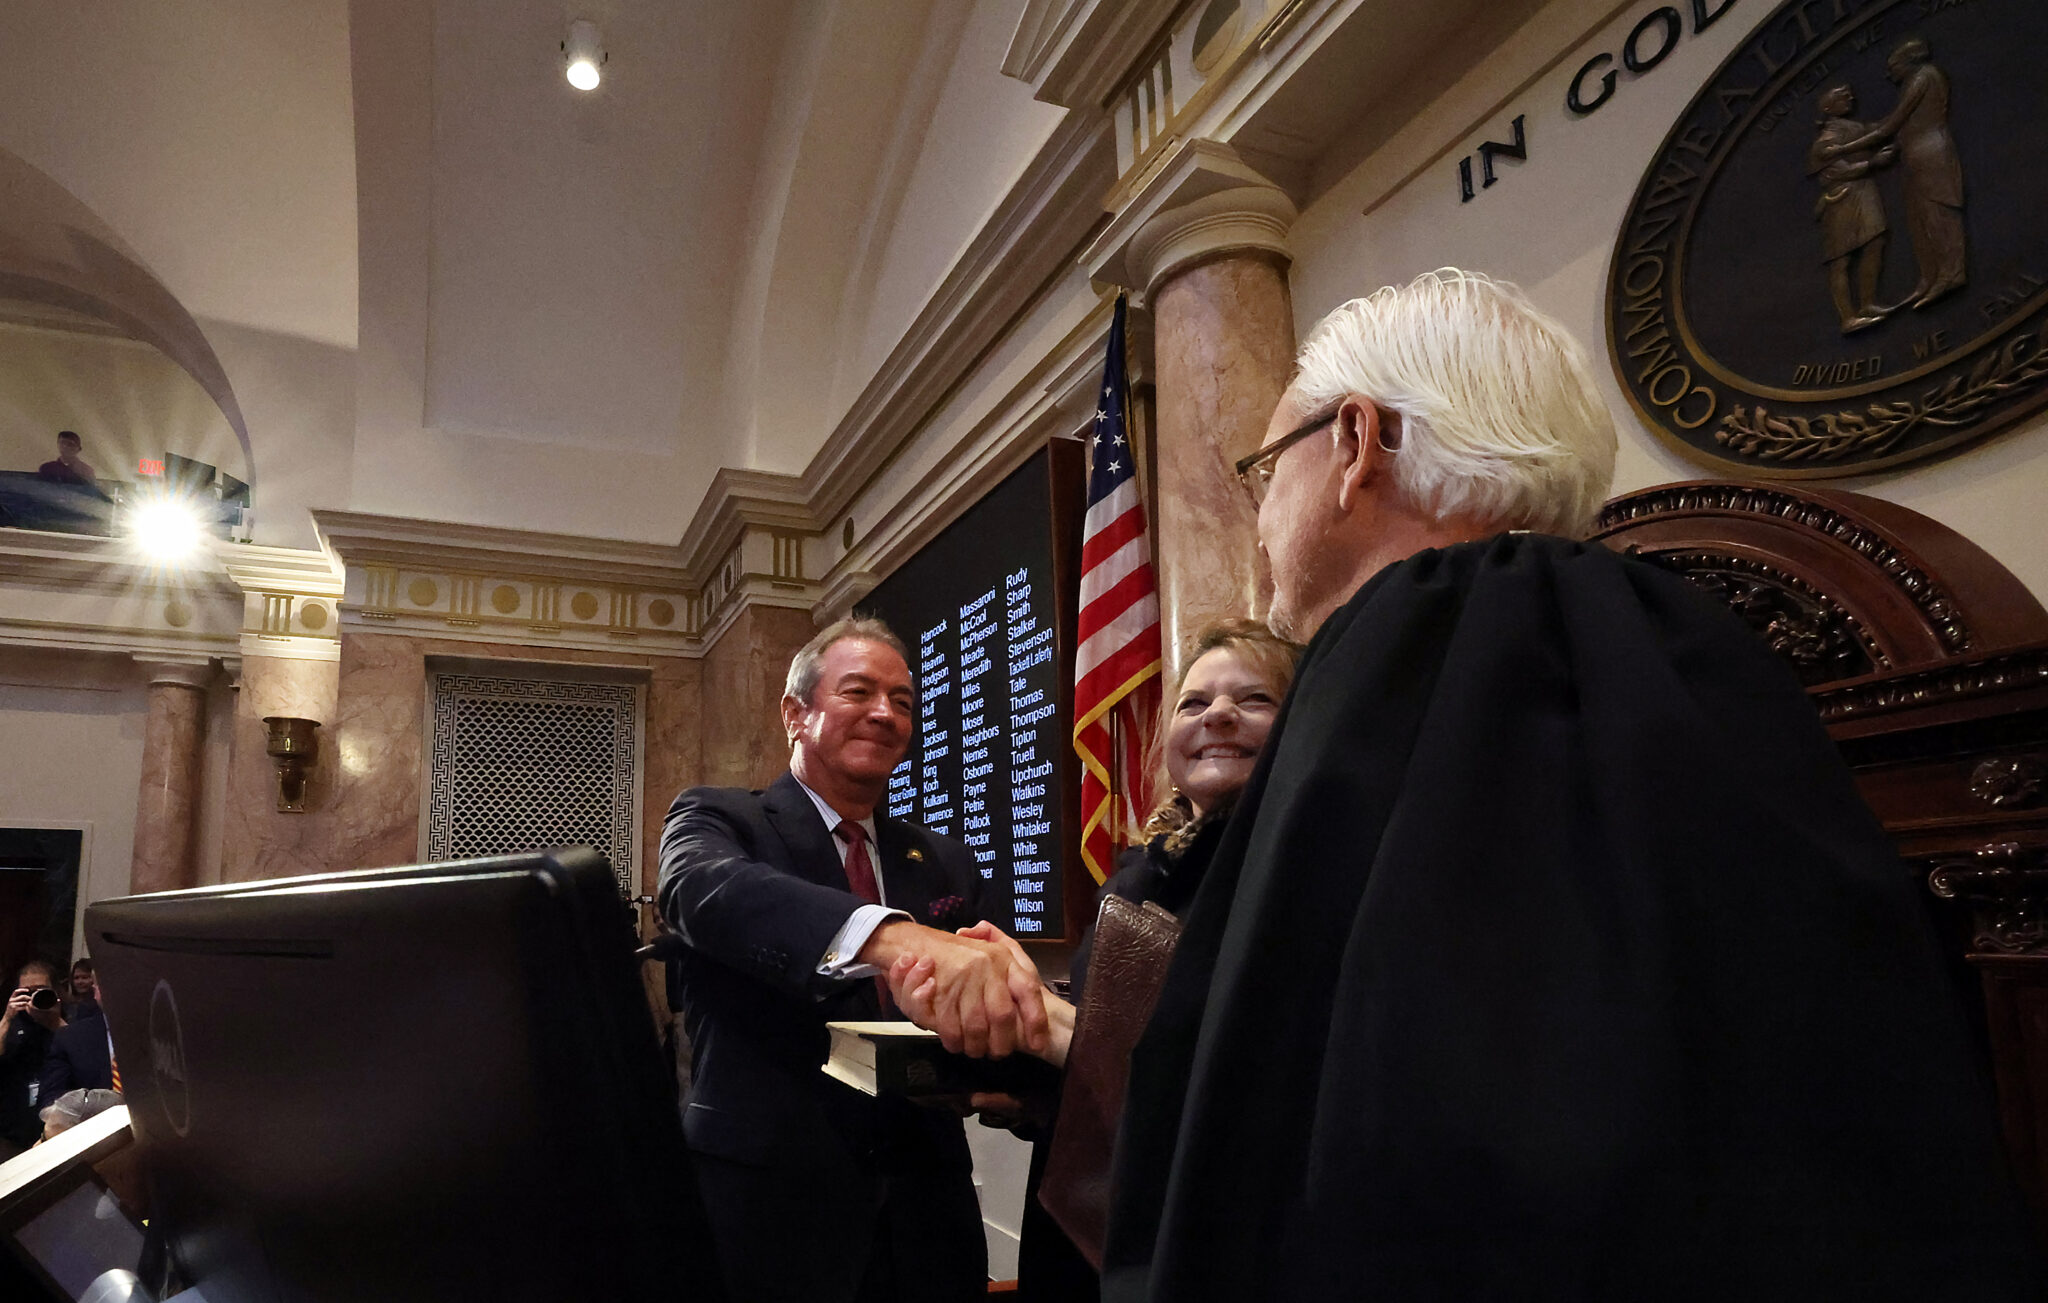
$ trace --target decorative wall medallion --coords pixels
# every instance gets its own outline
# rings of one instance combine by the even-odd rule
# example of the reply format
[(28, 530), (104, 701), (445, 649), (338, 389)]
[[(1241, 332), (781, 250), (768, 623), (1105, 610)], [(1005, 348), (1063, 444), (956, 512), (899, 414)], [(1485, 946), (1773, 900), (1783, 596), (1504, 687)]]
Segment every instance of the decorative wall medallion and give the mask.
[(572, 615), (581, 620), (590, 620), (595, 618), (599, 609), (598, 599), (594, 594), (587, 592), (578, 592), (571, 599), (570, 607)]
[(299, 614), (300, 622), (306, 629), (316, 631), (323, 629), (328, 621), (328, 609), (318, 602), (307, 602), (301, 608)]
[(518, 608), (520, 599), (518, 590), (509, 585), (501, 584), (493, 589), (490, 600), (494, 610), (501, 614), (509, 615)]
[(172, 599), (164, 606), (163, 615), (165, 622), (174, 628), (183, 628), (189, 625), (194, 615), (193, 608), (182, 600)]
[(677, 611), (672, 603), (664, 599), (656, 599), (648, 605), (648, 619), (656, 627), (665, 628), (672, 624)]
[(433, 604), (438, 596), (438, 586), (433, 580), (422, 577), (414, 579), (408, 588), (408, 596), (413, 605), (425, 607)]
[(1819, 477), (1854, 474), (1951, 449), (2022, 419), (2048, 402), (2048, 169), (2012, 162), (2048, 154), (2048, 79), (2039, 75), (2039, 50), (2048, 47), (2048, 5), (2028, 0), (1788, 0), (1742, 43), (1685, 111), (1653, 159), (1625, 219), (1609, 270), (1608, 342), (1622, 387), (1645, 421), (1700, 461), (1756, 476)]

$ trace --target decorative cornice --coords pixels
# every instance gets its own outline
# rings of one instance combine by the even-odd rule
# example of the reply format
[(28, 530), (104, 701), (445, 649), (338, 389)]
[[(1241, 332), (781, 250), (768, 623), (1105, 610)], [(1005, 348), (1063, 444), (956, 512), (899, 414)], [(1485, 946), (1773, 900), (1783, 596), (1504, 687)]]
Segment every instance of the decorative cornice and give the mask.
[(337, 599), (342, 595), (344, 574), (338, 559), (325, 551), (230, 543), (217, 545), (215, 550), (225, 572), (246, 594), (283, 593)]
[(1229, 251), (1256, 250), (1284, 259), (1291, 257), (1285, 237), (1298, 214), (1292, 199), (1268, 178), (1244, 162), (1228, 144), (1198, 139), (1178, 142), (1081, 258), (1093, 278), (1148, 294), (1164, 279), (1202, 259)]
[(219, 675), (213, 658), (198, 656), (182, 656), (160, 653), (135, 653), (132, 658), (141, 666), (149, 686), (171, 686), (205, 691)]
[(717, 472), (701, 506), (683, 536), (677, 553), (698, 587), (710, 582), (713, 567), (732, 550), (749, 526), (815, 533), (819, 527), (801, 476), (762, 471), (722, 468)]
[(1058, 274), (1070, 266), (1074, 254), (1103, 216), (1098, 198), (1114, 173), (1114, 154), (1105, 120), (1070, 116), (970, 245), (804, 472), (803, 479), (815, 521), (831, 521), (846, 506)]
[(850, 611), (880, 583), (880, 576), (867, 569), (848, 569), (840, 571), (834, 579), (823, 588), (813, 611), (814, 619), (823, 622), (836, 613)]
[(185, 568), (169, 570), (145, 562), (124, 539), (0, 528), (0, 643), (36, 647), (204, 657), (235, 654), (239, 589), (205, 553)]
[(1887, 713), (2031, 687), (2048, 688), (2048, 646), (2038, 646), (1967, 661), (1954, 662), (1923, 670), (1847, 683), (1813, 692), (1812, 698), (1825, 724), (1835, 724)]
[(635, 582), (681, 589), (691, 587), (677, 547), (363, 513), (316, 509), (312, 513), (322, 545), (350, 565), (429, 563), (452, 569), (510, 568), (551, 578), (592, 583)]
[(856, 546), (821, 576), (824, 587), (812, 614), (822, 621), (844, 612), (866, 592), (856, 592), (850, 575), (885, 576), (944, 530), (963, 510), (1051, 438), (1078, 434), (1090, 424), (1102, 362), (1102, 352), (1113, 312), (1113, 298), (1104, 298), (1017, 384), (1000, 399), (990, 417), (944, 457), (934, 459), (926, 473), (900, 490)]
[(1070, 115), (980, 230), (799, 477), (752, 471), (720, 470), (685, 532), (678, 552), (695, 581), (706, 585), (749, 525), (821, 535), (930, 418), (933, 412), (1064, 270), (1103, 215), (1099, 197), (1114, 180), (1115, 158), (1107, 120), (1097, 115)]
[(1184, 0), (1028, 0), (1001, 67), (1004, 74), (1033, 85), (1036, 99), (1069, 108), (1100, 108), (1147, 54)]
[(148, 588), (194, 596), (233, 596), (239, 591), (221, 569), (202, 557), (188, 566), (170, 570), (139, 555), (127, 539), (0, 527), (0, 585), (45, 588), (71, 594), (125, 596)]
[(578, 647), (627, 647), (656, 656), (694, 656), (701, 598), (670, 547), (346, 512), (315, 511), (312, 516), (325, 546), (347, 564), (341, 625), (379, 633), (398, 631), (448, 639)]
[(1823, 536), (1863, 557), (1890, 580), (1902, 596), (1917, 608), (1944, 647), (1951, 654), (1972, 650), (1973, 636), (1952, 596), (1935, 582), (1919, 559), (1892, 542), (1883, 532), (1855, 516), (1790, 492), (1763, 486), (1709, 482), (1661, 486), (1613, 499), (1601, 512), (1595, 533), (1606, 534), (1626, 525), (1650, 519), (1702, 515), (1749, 515), (1783, 523)]
[(804, 531), (759, 526), (738, 509), (737, 536), (699, 584), (673, 547), (332, 511), (314, 512), (323, 543), (346, 564), (340, 624), (359, 631), (405, 633), (459, 641), (624, 650), (650, 655), (698, 657), (747, 603), (810, 608), (817, 587), (803, 576)]

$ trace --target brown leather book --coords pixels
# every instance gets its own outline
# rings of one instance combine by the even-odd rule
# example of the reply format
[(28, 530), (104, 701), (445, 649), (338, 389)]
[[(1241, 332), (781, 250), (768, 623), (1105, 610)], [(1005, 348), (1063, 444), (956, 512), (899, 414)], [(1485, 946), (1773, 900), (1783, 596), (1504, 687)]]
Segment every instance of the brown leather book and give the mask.
[(1127, 1086), (1130, 1054), (1154, 1010), (1181, 928), (1176, 917), (1153, 902), (1141, 906), (1111, 895), (1100, 906), (1092, 961), (1066, 1064), (1058, 1117), (1038, 1198), (1091, 1264), (1100, 1269), (1108, 1215), (1112, 1153)]

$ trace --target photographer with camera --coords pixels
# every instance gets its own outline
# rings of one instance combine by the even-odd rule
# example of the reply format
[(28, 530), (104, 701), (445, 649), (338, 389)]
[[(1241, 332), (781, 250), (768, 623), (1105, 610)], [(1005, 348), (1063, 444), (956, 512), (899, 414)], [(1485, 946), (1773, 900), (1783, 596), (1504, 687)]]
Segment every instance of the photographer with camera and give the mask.
[(61, 1010), (61, 996), (56, 987), (57, 968), (43, 960), (31, 960), (20, 969), (15, 988), (0, 1019), (0, 1139), (11, 1153), (32, 1146), (41, 1134), (37, 1095), (38, 1080), (55, 1033), (66, 1025)]

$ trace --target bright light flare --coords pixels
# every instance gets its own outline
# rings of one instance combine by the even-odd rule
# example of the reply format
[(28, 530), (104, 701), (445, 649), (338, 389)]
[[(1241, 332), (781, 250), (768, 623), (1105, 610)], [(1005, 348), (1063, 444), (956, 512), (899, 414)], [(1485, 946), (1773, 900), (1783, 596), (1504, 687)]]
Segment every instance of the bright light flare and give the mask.
[(561, 45), (567, 79), (572, 86), (581, 91), (591, 91), (600, 84), (601, 69), (607, 57), (599, 31), (594, 24), (586, 20), (577, 20), (571, 24), (566, 38)]
[(132, 514), (130, 528), (138, 548), (154, 562), (173, 564), (186, 560), (198, 550), (204, 537), (203, 523), (192, 504), (176, 498), (159, 498), (139, 504)]

